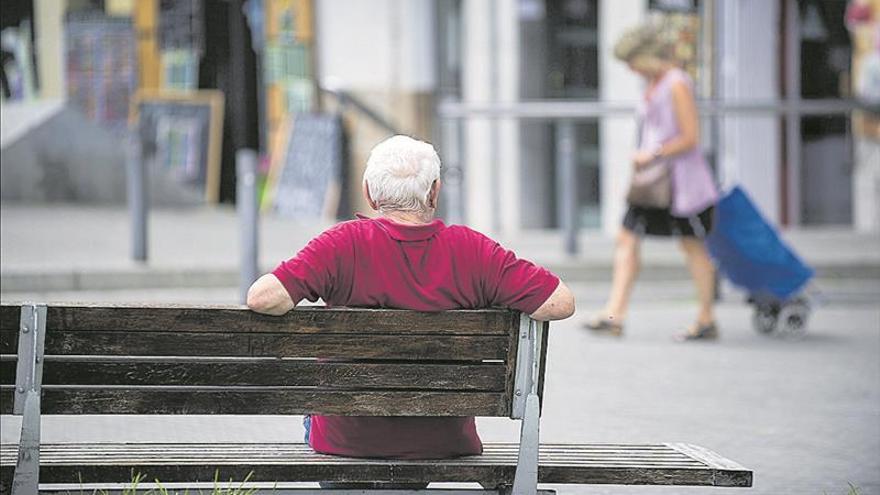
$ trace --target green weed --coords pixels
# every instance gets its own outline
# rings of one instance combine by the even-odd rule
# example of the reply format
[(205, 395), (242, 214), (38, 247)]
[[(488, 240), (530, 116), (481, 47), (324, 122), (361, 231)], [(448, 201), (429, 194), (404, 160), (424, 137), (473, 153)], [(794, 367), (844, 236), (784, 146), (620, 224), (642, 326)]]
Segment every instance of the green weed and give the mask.
[[(253, 495), (257, 492), (258, 488), (245, 488), (245, 484), (249, 482), (254, 472), (250, 472), (236, 487), (233, 480), (229, 479), (225, 486), (221, 486), (221, 482), (219, 478), (219, 469), (214, 473), (213, 486), (208, 490), (197, 489), (192, 495)], [(145, 482), (145, 475), (133, 472), (131, 482), (124, 487), (121, 492), (122, 495), (191, 495), (190, 489), (185, 489), (182, 491), (170, 489), (164, 486), (160, 480), (154, 479), (156, 487), (147, 489), (140, 488), (140, 485)], [(91, 492), (91, 495), (109, 495), (109, 491), (102, 489), (96, 489)], [(83, 482), (81, 474), (79, 475), (80, 495), (88, 495), (82, 488)]]
[[(855, 486), (853, 483), (849, 482), (847, 483), (849, 488), (845, 495), (861, 495), (860, 487)], [(828, 495), (828, 493), (823, 491), (823, 495)]]

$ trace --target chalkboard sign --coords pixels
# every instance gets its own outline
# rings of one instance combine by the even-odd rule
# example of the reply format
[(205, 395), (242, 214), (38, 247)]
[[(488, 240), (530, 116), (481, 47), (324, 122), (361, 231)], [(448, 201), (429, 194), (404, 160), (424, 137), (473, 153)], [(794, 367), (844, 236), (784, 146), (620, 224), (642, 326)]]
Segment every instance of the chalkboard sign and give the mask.
[(140, 92), (136, 94), (133, 109), (133, 118), (146, 157), (151, 158), (150, 165), (157, 167), (183, 184), (204, 193), (207, 202), (216, 203), (219, 199), (221, 142), (222, 138), (222, 117), (224, 101), (222, 92), (213, 89), (183, 93), (156, 93)]
[(325, 219), (335, 217), (339, 206), (340, 187), (342, 179), (345, 143), (342, 120), (338, 115), (312, 114), (298, 114), (294, 119), (288, 135), (285, 151), (281, 158), (274, 180), (274, 188), (272, 198), (272, 210), (282, 217), (304, 219)]

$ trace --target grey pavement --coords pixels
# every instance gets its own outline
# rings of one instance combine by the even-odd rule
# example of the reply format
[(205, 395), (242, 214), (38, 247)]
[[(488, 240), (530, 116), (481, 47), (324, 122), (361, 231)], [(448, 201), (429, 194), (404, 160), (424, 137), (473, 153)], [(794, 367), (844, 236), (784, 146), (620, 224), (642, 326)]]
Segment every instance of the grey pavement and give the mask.
[[(685, 295), (658, 299), (652, 293), (663, 285), (649, 282), (639, 285), (624, 339), (602, 338), (578, 327), (607, 287), (582, 283), (573, 284), (580, 306), (574, 318), (552, 324), (541, 440), (550, 442), (688, 442), (708, 447), (754, 470), (755, 487), (742, 493), (847, 495), (849, 482), (860, 488), (861, 495), (880, 494), (880, 309), (877, 304), (833, 302), (816, 309), (806, 338), (794, 342), (761, 336), (750, 328), (750, 309), (733, 297), (718, 306), (722, 337), (718, 342), (682, 345), (672, 341), (670, 335), (691, 321), (694, 301)], [(42, 434), (49, 441), (91, 440), (245, 442), (300, 441), (303, 432), (298, 417), (185, 417), (147, 416), (58, 418), (45, 417)], [(741, 493), (734, 489), (593, 486), (588, 487), (558, 486), (561, 494), (686, 494)], [(124, 297), (157, 302), (187, 294), (195, 302), (218, 303), (235, 294), (234, 288), (199, 291), (128, 291)], [(486, 441), (514, 441), (519, 424), (508, 419), (478, 419), (479, 432)], [(3, 442), (16, 440), (18, 419), (0, 417)], [(80, 293), (85, 300), (106, 300), (118, 291)]]
[[(0, 209), (0, 288), (4, 293), (145, 288), (232, 287), (238, 283), (239, 244), (237, 217), (230, 207), (153, 210), (149, 218), (149, 261), (144, 264), (131, 261), (130, 226), (126, 207), (25, 206), (4, 203)], [(869, 280), (880, 279), (880, 236), (856, 234), (844, 229), (827, 228), (785, 232), (785, 236), (796, 251), (810, 264), (816, 267), (821, 279), (846, 279)], [(575, 258), (564, 255), (561, 236), (556, 231), (527, 231), (496, 238), (520, 255), (542, 263), (571, 281), (601, 281), (609, 279), (613, 244), (611, 239), (596, 232), (584, 231), (580, 238), (581, 254)], [(291, 256), (312, 237), (327, 227), (327, 223), (304, 223), (264, 215), (260, 223), (260, 263), (263, 270), (269, 270), (280, 261)], [(648, 240), (644, 247), (644, 280), (687, 280), (683, 257), (673, 240)]]
[[(552, 232), (527, 232), (501, 241), (521, 255), (549, 265), (571, 281), (578, 300), (578, 312), (572, 319), (552, 324), (542, 438), (546, 442), (688, 442), (710, 448), (755, 470), (755, 487), (742, 493), (846, 495), (849, 482), (860, 488), (859, 494), (880, 494), (880, 250), (880, 238), (826, 229), (785, 233), (798, 252), (821, 272), (810, 331), (802, 341), (787, 341), (764, 337), (750, 329), (750, 310), (738, 292), (726, 286), (718, 308), (723, 338), (716, 343), (676, 344), (669, 337), (693, 318), (693, 291), (674, 242), (650, 242), (644, 248), (646, 272), (636, 288), (626, 336), (618, 340), (598, 337), (581, 329), (578, 324), (600, 305), (608, 289), (611, 241), (589, 232), (582, 235), (583, 255), (572, 260), (561, 254), (561, 238)], [(234, 212), (228, 209), (160, 210), (151, 214), (151, 262), (143, 267), (129, 260), (127, 213), (123, 209), (1, 206), (0, 211), (0, 298), (5, 302), (30, 300), (51, 301), (234, 303), (237, 299), (238, 242)], [(44, 418), (43, 432), (47, 441), (103, 440), (158, 441), (301, 441), (302, 431), (298, 417), (98, 417)], [(264, 270), (292, 254), (325, 225), (306, 225), (270, 217), (262, 219), (261, 258)], [(731, 489), (647, 487), (562, 487), (559, 492), (604, 494), (741, 493)], [(479, 431), (486, 441), (515, 440), (519, 424), (505, 419), (479, 419)], [(17, 417), (0, 417), (0, 437), (5, 442), (17, 438)]]

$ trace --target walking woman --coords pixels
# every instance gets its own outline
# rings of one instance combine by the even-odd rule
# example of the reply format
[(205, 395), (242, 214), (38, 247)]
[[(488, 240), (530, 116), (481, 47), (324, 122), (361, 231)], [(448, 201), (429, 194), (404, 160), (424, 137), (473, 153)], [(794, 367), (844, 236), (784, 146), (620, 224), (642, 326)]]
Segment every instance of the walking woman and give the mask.
[(623, 332), (631, 291), (640, 267), (640, 243), (643, 236), (678, 236), (698, 293), (699, 306), (694, 323), (675, 337), (682, 341), (717, 338), (718, 332), (713, 310), (714, 288), (714, 269), (703, 240), (711, 227), (713, 207), (718, 195), (711, 173), (701, 153), (699, 142), (699, 122), (691, 78), (672, 61), (670, 44), (665, 42), (661, 30), (652, 24), (646, 24), (627, 32), (614, 47), (615, 56), (646, 81), (646, 90), (639, 109), (639, 144), (631, 159), (634, 172), (658, 165), (666, 167), (671, 188), (668, 207), (638, 206), (631, 200), (616, 240), (612, 286), (605, 308), (584, 325), (592, 330), (620, 336)]

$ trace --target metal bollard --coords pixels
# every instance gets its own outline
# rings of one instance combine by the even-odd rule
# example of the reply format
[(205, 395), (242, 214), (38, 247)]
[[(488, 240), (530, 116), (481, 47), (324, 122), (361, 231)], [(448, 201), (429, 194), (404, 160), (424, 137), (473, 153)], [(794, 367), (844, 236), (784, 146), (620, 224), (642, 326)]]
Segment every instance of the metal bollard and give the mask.
[(145, 153), (139, 137), (135, 135), (128, 140), (126, 152), (126, 165), (127, 199), (131, 220), (132, 259), (139, 262), (146, 262), (148, 253), (147, 249), (148, 227), (148, 182), (145, 163)]
[(236, 206), (238, 214), (240, 233), (240, 302), (245, 304), (249, 287), (258, 278), (258, 243), (259, 225), (256, 181), (257, 153), (250, 149), (239, 149), (236, 154), (237, 191), (236, 198)]
[(557, 199), (557, 213), (560, 226), (564, 234), (564, 248), (567, 255), (576, 255), (578, 251), (577, 184), (575, 157), (576, 148), (574, 123), (570, 120), (561, 120), (556, 123), (556, 140), (557, 188), (559, 195)]

